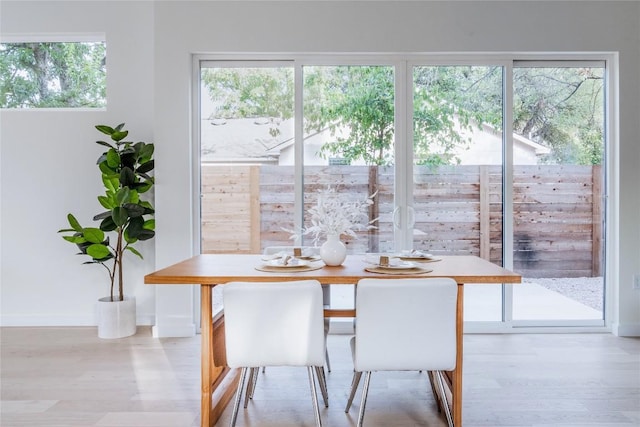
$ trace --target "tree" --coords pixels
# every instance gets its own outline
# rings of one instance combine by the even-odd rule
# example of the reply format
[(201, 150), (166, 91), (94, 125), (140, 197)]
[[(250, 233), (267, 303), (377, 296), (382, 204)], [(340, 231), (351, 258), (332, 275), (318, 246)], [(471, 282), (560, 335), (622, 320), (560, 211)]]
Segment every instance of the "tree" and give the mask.
[[(304, 125), (306, 134), (329, 131), (333, 139), (322, 146), (320, 155), (341, 157), (350, 162), (363, 160), (366, 164), (385, 165), (393, 162), (393, 144), (395, 128), (394, 68), (390, 66), (304, 66)], [(551, 154), (542, 161), (549, 163), (599, 164), (602, 160), (603, 140), (602, 68), (517, 68), (514, 72), (514, 131), (551, 148)], [(503, 113), (502, 68), (497, 66), (420, 66), (413, 69), (413, 149), (416, 163), (436, 166), (457, 163), (456, 152), (471, 143), (470, 130), (487, 123), (501, 130)], [(273, 69), (267, 74), (261, 69), (219, 69), (202, 77), (213, 99), (219, 103), (219, 112), (229, 118), (260, 116), (284, 119), (293, 117), (293, 81), (291, 68)], [(278, 136), (277, 120), (272, 119), (272, 137)]]
[(106, 98), (106, 47), (104, 43), (78, 43), (44, 42), (40, 43), (0, 43), (0, 108), (51, 108), (74, 107), (104, 107)]
[(604, 151), (604, 127), (603, 68), (515, 68), (514, 73), (514, 131), (551, 148), (551, 154), (542, 160), (546, 163), (601, 164)]
[[(329, 154), (340, 156), (350, 161), (362, 159), (367, 164), (383, 165), (392, 162), (393, 154), (391, 150), (394, 133), (394, 75), (392, 67), (378, 66), (346, 66), (341, 67), (310, 67), (305, 77), (305, 127), (307, 132), (328, 129), (335, 138), (334, 142), (323, 145), (320, 154), (325, 156)], [(347, 132), (338, 132), (348, 128)]]
[(280, 132), (278, 126), (281, 121), (293, 117), (294, 103), (293, 69), (282, 67), (280, 68), (209, 68), (204, 70), (201, 78), (208, 90), (211, 98), (216, 101), (217, 108), (210, 119), (222, 118), (226, 119), (235, 118), (267, 118), (270, 122), (270, 135), (275, 138)]

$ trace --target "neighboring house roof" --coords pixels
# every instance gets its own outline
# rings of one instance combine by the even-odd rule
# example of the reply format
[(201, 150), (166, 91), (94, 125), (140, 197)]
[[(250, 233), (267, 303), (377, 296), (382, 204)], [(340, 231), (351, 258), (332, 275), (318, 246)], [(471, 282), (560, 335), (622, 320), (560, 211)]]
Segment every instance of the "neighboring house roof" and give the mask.
[[(208, 120), (201, 121), (201, 160), (207, 162), (242, 163), (264, 163), (293, 164), (294, 125), (293, 119), (285, 120), (276, 125), (267, 119), (253, 118), (246, 119)], [(456, 153), (462, 164), (502, 164), (502, 132), (490, 125), (485, 124), (480, 127), (474, 126), (472, 132), (460, 131), (467, 137), (471, 137), (474, 143), (467, 148), (463, 147)], [(525, 137), (514, 133), (514, 164), (537, 164), (539, 156), (551, 153), (550, 149)], [(305, 138), (305, 165), (317, 164), (326, 165), (328, 160), (318, 155), (321, 145), (334, 139), (328, 130)], [(275, 137), (270, 134), (270, 129), (276, 129), (280, 132)]]

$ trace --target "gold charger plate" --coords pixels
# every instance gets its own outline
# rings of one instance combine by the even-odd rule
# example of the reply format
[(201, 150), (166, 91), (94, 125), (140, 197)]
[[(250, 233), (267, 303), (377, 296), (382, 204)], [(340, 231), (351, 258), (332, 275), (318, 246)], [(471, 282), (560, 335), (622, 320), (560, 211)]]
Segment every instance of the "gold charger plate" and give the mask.
[(317, 270), (323, 268), (324, 264), (310, 264), (306, 265), (287, 267), (279, 267), (275, 266), (265, 265), (256, 266), (255, 269), (259, 271), (270, 272), (285, 273), (289, 272), (290, 273), (312, 271)]
[(412, 257), (410, 256), (406, 257), (400, 256), (398, 258), (404, 261), (408, 261), (421, 263), (425, 263), (441, 261), (442, 260), (441, 258), (429, 257), (428, 258), (422, 257)]
[(372, 266), (370, 267), (365, 267), (365, 271), (382, 274), (395, 275), (411, 275), (428, 273), (434, 271), (430, 269), (425, 269), (420, 267), (408, 268), (404, 269), (392, 268), (387, 268), (376, 266)]

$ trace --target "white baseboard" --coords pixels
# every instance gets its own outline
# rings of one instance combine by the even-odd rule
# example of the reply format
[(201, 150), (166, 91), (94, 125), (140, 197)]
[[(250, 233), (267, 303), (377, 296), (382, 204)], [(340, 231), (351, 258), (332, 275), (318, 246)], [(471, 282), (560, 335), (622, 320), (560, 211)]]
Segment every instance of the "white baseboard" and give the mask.
[(175, 322), (169, 323), (161, 323), (157, 324), (152, 327), (152, 336), (156, 338), (175, 337), (191, 337), (196, 335), (196, 325), (192, 322), (179, 323)]
[[(0, 327), (36, 327), (59, 326), (67, 326), (71, 327), (78, 326), (97, 326), (95, 315), (83, 316), (44, 315), (30, 315), (20, 316), (6, 315), (0, 317)], [(145, 325), (149, 326), (154, 324), (155, 316), (148, 314), (140, 314), (136, 316), (136, 325)]]
[(624, 337), (640, 337), (640, 323), (628, 323), (622, 324), (618, 323), (614, 323), (611, 329), (613, 334), (617, 336)]
[(351, 335), (355, 333), (354, 326), (354, 320), (351, 318), (347, 318), (343, 319), (331, 319), (330, 324), (330, 329), (329, 334), (342, 334)]

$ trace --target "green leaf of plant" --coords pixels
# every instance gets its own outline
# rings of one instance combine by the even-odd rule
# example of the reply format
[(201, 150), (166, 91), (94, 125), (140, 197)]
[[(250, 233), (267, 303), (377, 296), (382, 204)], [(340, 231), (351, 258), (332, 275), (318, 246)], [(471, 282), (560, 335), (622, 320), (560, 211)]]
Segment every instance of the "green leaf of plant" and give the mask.
[(72, 236), (63, 236), (63, 239), (72, 243), (77, 244), (85, 243), (87, 241), (81, 236), (74, 235)]
[(133, 253), (139, 257), (141, 259), (143, 259), (143, 257), (141, 253), (139, 252), (134, 248), (130, 246), (129, 246), (125, 249)]
[(144, 144), (141, 148), (139, 152), (140, 163), (145, 163), (152, 158), (154, 151), (154, 144), (148, 143), (150, 144)]
[(111, 148), (115, 148), (112, 145), (105, 141), (104, 141), (98, 140), (100, 141), (96, 141), (97, 144)]
[(108, 232), (113, 231), (117, 229), (117, 227), (110, 214), (109, 216), (103, 219), (99, 227), (99, 228), (105, 232)]
[(107, 178), (109, 182), (105, 184), (105, 188), (106, 186), (115, 196), (115, 192), (120, 188), (119, 181), (119, 174), (112, 174), (107, 177)]
[(99, 202), (105, 209), (109, 209), (109, 210), (113, 209), (114, 206), (109, 197), (105, 196), (98, 196), (98, 198), (97, 198)]
[(133, 171), (129, 167), (125, 167), (121, 170), (120, 174), (120, 178), (119, 182), (121, 186), (126, 187), (131, 186), (136, 183), (136, 177)]
[(106, 161), (103, 161), (98, 163), (99, 168), (103, 175), (109, 176), (115, 173), (115, 170), (112, 168), (110, 168)]
[(99, 131), (105, 134), (110, 135), (116, 131), (112, 128), (108, 126), (104, 125), (96, 125), (95, 128)]
[(129, 195), (129, 203), (136, 204), (137, 204), (140, 202), (139, 195), (138, 191), (134, 189), (131, 189)]
[(137, 239), (139, 234), (142, 232), (144, 223), (142, 216), (137, 216), (139, 217), (132, 218), (127, 228), (126, 233), (129, 237)]
[(102, 212), (94, 216), (93, 219), (95, 221), (106, 218), (111, 216), (111, 208), (110, 210)]
[(137, 168), (136, 172), (139, 173), (146, 173), (152, 170), (153, 170), (155, 165), (154, 160), (150, 160), (143, 163)]
[(101, 260), (105, 260), (110, 258), (111, 253), (108, 247), (102, 244), (91, 244), (87, 249), (87, 254), (96, 260), (100, 261)]
[(85, 228), (83, 231), (84, 238), (89, 242), (94, 243), (102, 243), (105, 237), (105, 235), (103, 231), (97, 228)]
[(145, 208), (139, 204), (127, 203), (122, 206), (127, 210), (129, 217), (134, 218), (138, 218), (145, 214)]
[(112, 149), (107, 152), (107, 163), (110, 168), (117, 168), (120, 164), (120, 156), (118, 152), (114, 149)]
[(152, 238), (155, 236), (155, 232), (153, 230), (149, 230), (145, 229), (138, 235), (138, 239), (142, 241), (151, 239)]
[(130, 198), (130, 192), (129, 188), (125, 187), (123, 187), (116, 192), (115, 200), (117, 205), (119, 206), (129, 202)]
[(113, 130), (115, 131), (111, 134), (111, 138), (115, 141), (120, 141), (125, 138), (128, 134), (128, 131), (117, 131)]
[(155, 219), (149, 219), (144, 222), (143, 228), (147, 230), (155, 230)]
[(129, 217), (127, 210), (123, 207), (115, 207), (112, 211), (112, 212), (111, 216), (114, 222), (117, 226), (123, 226), (127, 221)]
[(137, 242), (138, 240), (138, 239), (129, 235), (128, 232), (124, 231), (126, 232), (123, 234), (123, 236), (128, 245), (133, 244)]
[(67, 217), (68, 221), (70, 225), (73, 229), (74, 230), (78, 232), (82, 232), (82, 227), (77, 220), (72, 214), (68, 214)]
[(126, 151), (128, 152), (121, 152), (120, 157), (121, 155), (121, 159), (120, 159), (122, 167), (127, 167), (133, 170), (135, 166), (137, 159), (136, 155), (133, 149), (129, 150)]

